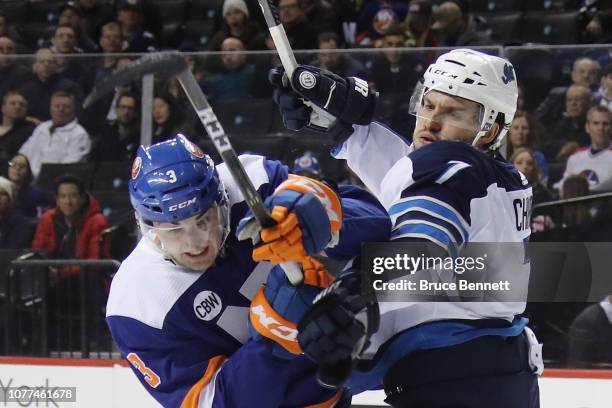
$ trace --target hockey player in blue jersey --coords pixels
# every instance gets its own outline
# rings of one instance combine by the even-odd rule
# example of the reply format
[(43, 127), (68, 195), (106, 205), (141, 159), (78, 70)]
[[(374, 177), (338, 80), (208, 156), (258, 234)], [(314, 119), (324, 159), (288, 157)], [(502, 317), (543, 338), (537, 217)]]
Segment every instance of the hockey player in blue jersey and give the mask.
[[(311, 110), (300, 101), (308, 100), (336, 117), (326, 128), (340, 144), (332, 153), (346, 162), (388, 210), (393, 224), (391, 240), (413, 243), (430, 243), (452, 257), (464, 244), (483, 242), (518, 243), (520, 257), (501, 252), (512, 274), (528, 276), (529, 264), (521, 245), (530, 237), (529, 216), (532, 192), (525, 177), (496, 153), (516, 111), (517, 89), (515, 73), (511, 63), (505, 59), (466, 49), (458, 49), (441, 55), (425, 72), (422, 82), (412, 96), (410, 112), (417, 117), (411, 145), (382, 124), (372, 121), (375, 99), (366, 82), (357, 78), (343, 78), (315, 67), (299, 66), (288, 81), (281, 68), (272, 70), (270, 76), (285, 125), (295, 131), (309, 125)], [(355, 394), (368, 389), (384, 388), (388, 403), (395, 407), (539, 408), (538, 374), (542, 371), (541, 347), (520, 315), (525, 309), (525, 301), (469, 302), (378, 302), (360, 291), (358, 270), (346, 274), (325, 290), (299, 324), (299, 340), (304, 352), (321, 366), (321, 381), (333, 385), (341, 385), (356, 364), (346, 382)]]
[[(306, 256), (323, 252), (329, 257), (346, 260), (356, 255), (365, 232), (376, 239), (388, 239), (390, 228), (389, 216), (372, 195), (360, 189), (342, 186), (337, 191), (332, 185), (299, 176), (289, 175), (286, 166), (261, 156), (244, 155), (239, 158), (278, 224), (261, 231), (263, 242), (255, 251), (251, 241), (239, 241), (236, 236), (237, 225), (252, 225), (246, 203), (224, 164), (216, 166), (209, 157), (181, 134), (171, 139), (146, 148), (140, 146), (132, 168), (129, 193), (143, 237), (113, 278), (107, 305), (107, 321), (114, 339), (144, 387), (164, 407), (211, 407), (215, 408), (266, 407), (346, 407), (350, 399), (345, 392), (323, 388), (316, 381), (314, 364), (301, 354), (297, 340), (296, 322), (319, 290), (329, 284), (330, 278), (320, 264)], [(276, 261), (296, 260), (304, 263), (304, 284), (294, 287), (290, 285), (279, 266), (253, 260), (253, 256)]]

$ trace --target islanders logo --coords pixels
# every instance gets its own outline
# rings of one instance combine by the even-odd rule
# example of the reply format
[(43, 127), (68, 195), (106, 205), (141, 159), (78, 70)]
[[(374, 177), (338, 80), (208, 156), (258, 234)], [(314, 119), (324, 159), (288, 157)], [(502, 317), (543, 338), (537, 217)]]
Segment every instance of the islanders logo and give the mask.
[(137, 156), (133, 163), (131, 171), (131, 177), (133, 180), (137, 178), (140, 172), (142, 165), (142, 158)]

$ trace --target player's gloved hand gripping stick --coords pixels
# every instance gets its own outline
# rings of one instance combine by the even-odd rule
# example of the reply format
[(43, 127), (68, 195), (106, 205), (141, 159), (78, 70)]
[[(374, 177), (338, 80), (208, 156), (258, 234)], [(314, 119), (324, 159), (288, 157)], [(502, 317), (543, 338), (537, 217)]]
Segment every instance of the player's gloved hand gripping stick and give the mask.
[[(245, 171), (220, 123), (190, 70), (183, 57), (178, 52), (165, 52), (148, 54), (118, 73), (96, 85), (84, 103), (85, 108), (90, 105), (102, 96), (112, 91), (118, 86), (124, 85), (137, 80), (146, 74), (159, 73), (176, 76), (192, 105), (205, 129), (208, 136), (226, 165), (256, 219), (262, 228), (274, 226), (276, 222), (270, 215), (262, 200)], [(303, 280), (302, 270), (298, 264), (292, 262), (281, 265), (291, 283), (298, 286)]]

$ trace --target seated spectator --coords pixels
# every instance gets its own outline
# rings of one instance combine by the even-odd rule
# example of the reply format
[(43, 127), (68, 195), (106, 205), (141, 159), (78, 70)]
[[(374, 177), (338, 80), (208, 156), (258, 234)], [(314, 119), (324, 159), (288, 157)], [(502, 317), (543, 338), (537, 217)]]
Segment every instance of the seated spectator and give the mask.
[(53, 205), (53, 199), (49, 193), (41, 189), (33, 183), (33, 176), (29, 162), (26, 156), (22, 154), (16, 154), (8, 164), (8, 179), (15, 184), (16, 190), (15, 208), (23, 215), (30, 218), (38, 218), (42, 215), (43, 211), (49, 208)]
[(304, 6), (304, 0), (280, 0), (278, 4), (279, 14), (279, 18), (283, 26), (290, 44), (293, 49), (315, 49), (317, 46), (317, 33), (313, 28), (307, 17)]
[(221, 49), (225, 53), (221, 55), (222, 68), (221, 72), (215, 74), (210, 78), (204, 81), (204, 86), (212, 103), (223, 101), (236, 100), (253, 97), (254, 77), (255, 66), (247, 62), (244, 45), (239, 39), (231, 37), (223, 41)]
[(104, 124), (96, 135), (92, 150), (91, 157), (95, 162), (106, 161), (113, 161), (131, 162), (135, 157), (135, 153), (140, 143), (139, 105), (137, 98), (132, 94), (128, 93), (124, 93), (119, 96), (116, 105), (116, 120)]
[[(406, 18), (402, 24), (402, 28), (405, 30), (407, 41), (407, 46), (418, 47), (438, 47), (438, 39), (431, 28), (433, 24), (432, 3), (428, 0), (414, 0), (410, 2)], [(427, 62), (432, 62), (436, 54), (432, 52), (427, 58)]]
[(67, 24), (56, 26), (53, 36), (50, 39), (51, 45), (50, 49), (56, 54), (57, 72), (63, 77), (73, 81), (79, 85), (83, 94), (87, 94), (93, 86), (94, 79), (91, 75), (91, 68), (92, 60), (88, 58), (73, 56), (76, 54), (83, 54), (83, 50), (77, 47), (77, 39), (75, 29)]
[(612, 115), (607, 108), (600, 106), (596, 106), (589, 109), (587, 116), (586, 130), (590, 138), (590, 146), (586, 148), (581, 149), (569, 157), (563, 178), (559, 183), (555, 184), (555, 188), (560, 189), (566, 179), (572, 175), (582, 175), (588, 182), (588, 187), (591, 192), (599, 192), (612, 191), (612, 152), (610, 138), (610, 130)]
[(294, 161), (294, 165), (291, 171), (294, 174), (303, 176), (319, 180), (325, 177), (322, 173), (318, 160), (312, 152), (308, 151), (303, 155), (299, 157)]
[(44, 121), (50, 118), (49, 108), (52, 95), (58, 91), (62, 91), (67, 92), (75, 96), (77, 100), (82, 101), (82, 92), (79, 85), (73, 81), (63, 77), (58, 72), (56, 57), (50, 49), (46, 48), (42, 48), (36, 51), (34, 62), (32, 67), (35, 77), (22, 85), (21, 90), (29, 105), (29, 115), (39, 121)]
[(512, 157), (513, 153), (517, 148), (526, 147), (531, 150), (536, 161), (543, 174), (544, 179), (548, 178), (549, 172), (548, 163), (542, 152), (537, 150), (539, 148), (541, 138), (544, 132), (544, 129), (531, 114), (523, 111), (517, 111), (511, 124), (507, 138), (507, 150), (506, 157)]
[(575, 142), (580, 146), (588, 146), (588, 135), (585, 128), (587, 113), (591, 105), (591, 93), (588, 88), (580, 85), (572, 85), (568, 89), (565, 95), (565, 111), (562, 118), (558, 119), (557, 123), (548, 128), (547, 136), (543, 142), (543, 151), (546, 157), (550, 159), (561, 159), (566, 153), (563, 147), (567, 142)]
[(387, 31), (382, 40), (381, 47), (387, 49), (376, 55), (368, 78), (371, 85), (382, 94), (395, 93), (399, 93), (404, 94), (405, 99), (409, 99), (412, 91), (416, 83), (422, 75), (424, 68), (423, 63), (413, 54), (407, 52), (403, 52), (404, 44), (406, 40), (405, 33), (398, 26)]
[(83, 21), (81, 8), (76, 2), (70, 1), (60, 6), (58, 11), (59, 15), (58, 20), (58, 26), (67, 25), (73, 28), (76, 40), (76, 47), (86, 53), (96, 53), (98, 49), (97, 45), (84, 29), (84, 21)]
[(0, 163), (5, 163), (18, 152), (21, 147), (32, 134), (35, 127), (33, 123), (27, 120), (28, 104), (25, 98), (17, 91), (8, 91), (2, 99), (2, 122), (0, 126)]
[[(566, 204), (561, 207), (561, 212), (562, 214), (560, 222), (561, 226), (564, 228), (583, 226), (593, 221), (593, 217), (591, 213), (591, 209), (589, 204), (580, 202), (576, 203)], [(578, 175), (574, 174), (564, 179), (562, 184), (560, 198), (565, 199), (584, 197), (589, 194), (589, 184), (586, 178), (582, 175)]]
[(568, 367), (573, 368), (600, 368), (612, 366), (612, 327), (612, 295), (608, 295), (603, 301), (587, 307), (574, 319), (570, 326), (569, 335)]
[(36, 127), (31, 137), (24, 143), (19, 152), (28, 157), (34, 177), (37, 178), (43, 163), (73, 163), (81, 161), (88, 155), (91, 145), (90, 138), (87, 132), (77, 121), (75, 111), (75, 96), (61, 90), (52, 94), (49, 110), (51, 119), (42, 123)]
[(4, 177), (0, 177), (0, 249), (10, 249), (29, 248), (34, 232), (34, 226), (30, 220), (19, 213), (14, 207), (16, 195), (16, 187), (12, 182)]
[(0, 98), (2, 98), (5, 93), (18, 87), (26, 81), (31, 78), (32, 74), (27, 68), (15, 59), (16, 47), (13, 40), (6, 36), (0, 36)]
[(259, 25), (255, 21), (251, 21), (248, 8), (244, 0), (225, 0), (223, 4), (223, 24), (220, 30), (215, 33), (208, 44), (208, 50), (213, 51), (220, 51), (222, 43), (226, 38), (233, 37), (240, 39), (248, 50), (261, 49), (261, 41), (259, 41), (262, 31)]
[(65, 175), (56, 181), (56, 207), (46, 211), (42, 216), (38, 223), (32, 245), (32, 249), (46, 250), (50, 257), (64, 259), (98, 259), (104, 257), (100, 252), (100, 245), (101, 233), (109, 226), (107, 221), (100, 209), (100, 205), (96, 199), (86, 191), (83, 181), (76, 177), (69, 175)]
[(452, 47), (467, 46), (481, 46), (495, 44), (488, 33), (478, 30), (476, 19), (474, 17), (464, 12), (456, 2), (452, 1), (448, 1), (439, 5), (435, 14), (435, 21), (431, 29), (439, 31), (440, 46)]
[(403, 1), (395, 0), (388, 1), (384, 0), (369, 0), (364, 2), (359, 11), (357, 17), (357, 29), (358, 33), (356, 37), (357, 43), (362, 46), (380, 46), (380, 40), (389, 30), (398, 26), (406, 17), (408, 9), (407, 2)]
[[(335, 32), (324, 32), (318, 36), (318, 41), (319, 49), (318, 58), (310, 64), (330, 71), (343, 77), (353, 77), (366, 78), (366, 69), (364, 65), (349, 54), (338, 51), (341, 47), (340, 38)], [(335, 52), (323, 51), (325, 50), (336, 50)]]
[(594, 104), (603, 106), (607, 107), (612, 112), (612, 63), (604, 67), (600, 81), (600, 87), (593, 95), (593, 100)]
[(533, 205), (544, 202), (553, 201), (553, 194), (548, 190), (543, 182), (543, 175), (542, 171), (539, 167), (533, 151), (526, 147), (519, 147), (514, 150), (509, 160), (521, 173), (523, 173), (531, 185), (533, 194)]
[(142, 0), (118, 0), (117, 13), (116, 21), (120, 24), (124, 40), (123, 51), (127, 53), (142, 53), (156, 51), (158, 47), (157, 40), (154, 34), (144, 30), (144, 10)]
[(113, 20), (114, 16), (112, 5), (108, 2), (103, 0), (76, 0), (77, 5), (81, 18), (80, 20), (82, 29), (90, 38), (94, 39), (99, 37), (101, 27), (107, 22)]
[[(565, 107), (566, 95), (569, 87), (563, 86), (551, 89), (546, 97), (537, 108), (535, 112), (535, 116), (544, 126), (548, 128), (558, 122), (563, 116)], [(581, 58), (574, 61), (573, 67), (571, 73), (571, 77), (572, 85), (577, 85), (586, 87), (593, 90), (597, 85), (598, 77), (600, 66), (596, 61), (589, 58)]]
[(153, 119), (154, 123), (153, 138), (152, 144), (160, 142), (173, 137), (177, 134), (180, 133), (193, 140), (195, 139), (195, 132), (191, 127), (183, 123), (181, 112), (178, 101), (171, 95), (166, 93), (155, 96), (153, 103)]

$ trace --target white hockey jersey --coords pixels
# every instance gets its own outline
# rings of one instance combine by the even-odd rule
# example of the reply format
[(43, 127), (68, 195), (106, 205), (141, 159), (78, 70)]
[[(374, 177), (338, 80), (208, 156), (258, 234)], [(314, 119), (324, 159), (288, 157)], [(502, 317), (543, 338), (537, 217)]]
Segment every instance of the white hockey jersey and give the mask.
[(566, 168), (562, 180), (555, 184), (556, 189), (561, 190), (565, 179), (572, 175), (580, 175), (585, 177), (589, 184), (590, 191), (595, 192), (603, 192), (612, 191), (612, 148), (605, 149), (596, 151), (591, 148), (582, 148), (568, 158)]

